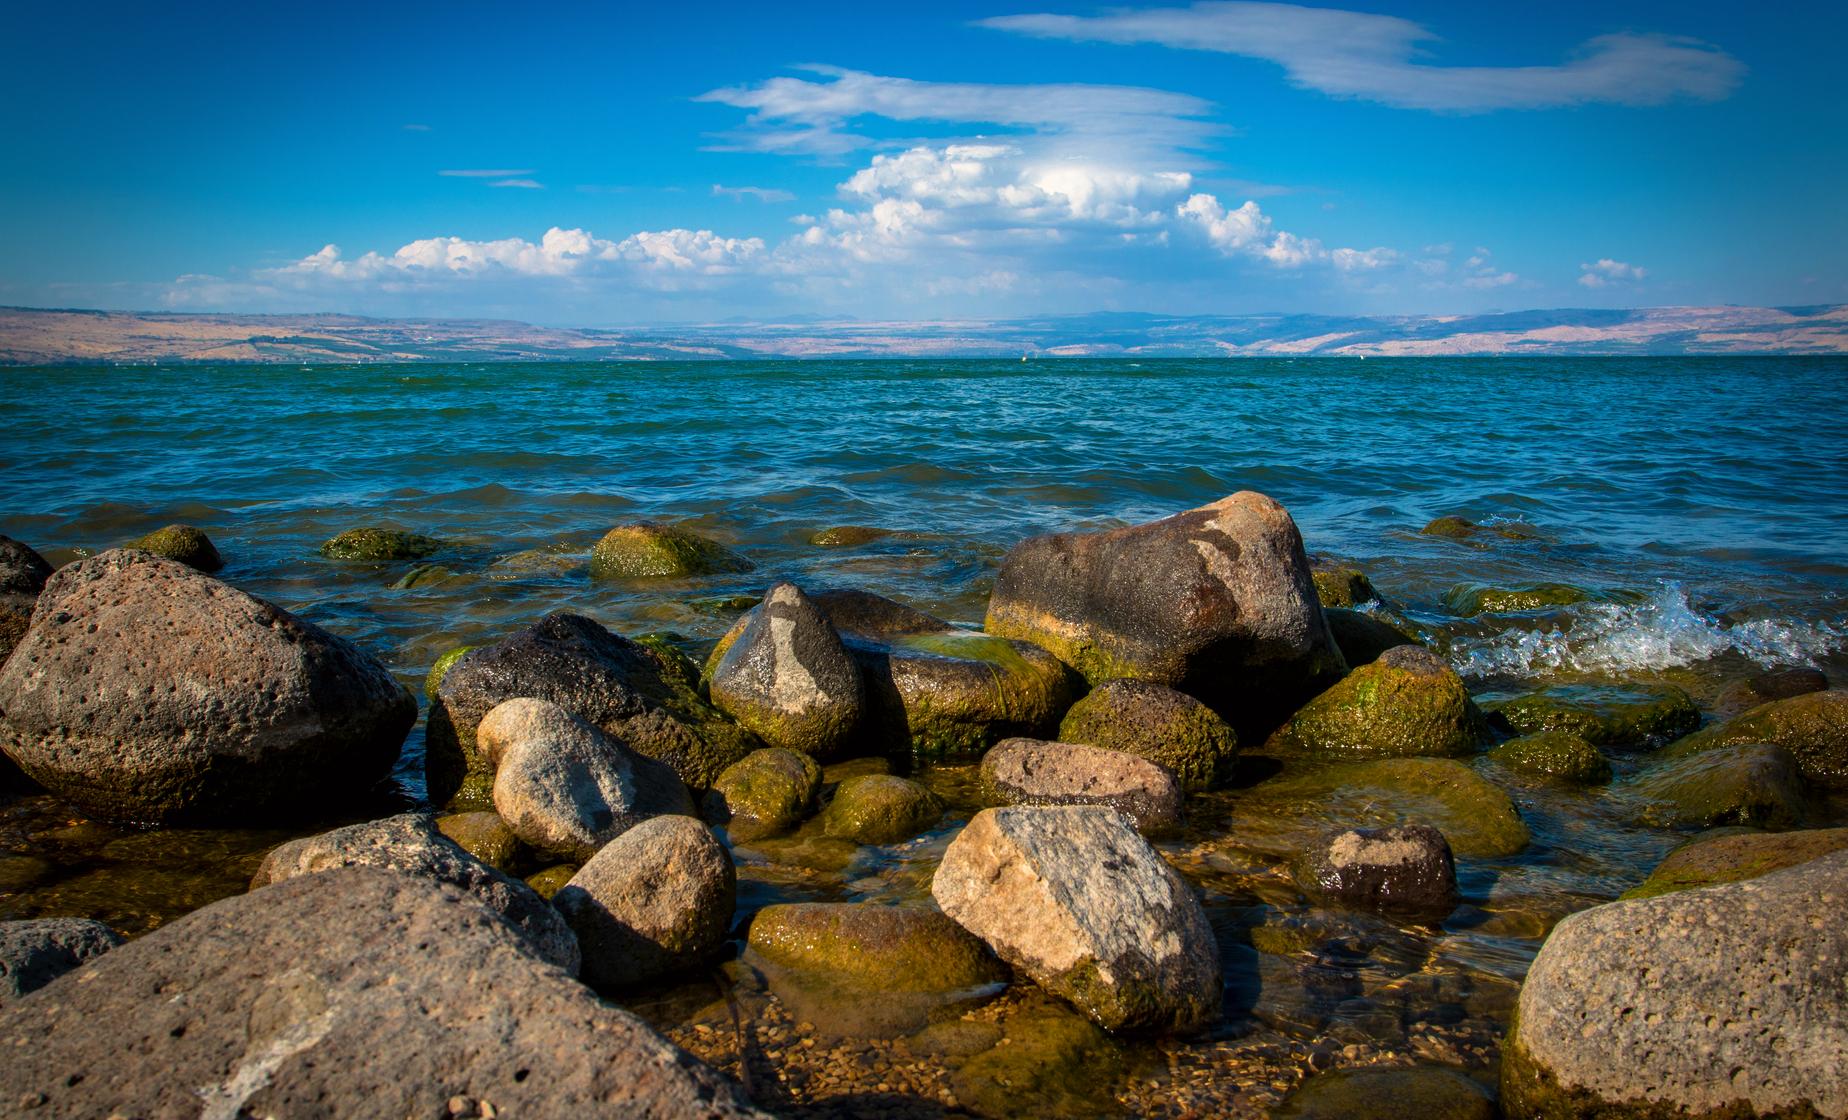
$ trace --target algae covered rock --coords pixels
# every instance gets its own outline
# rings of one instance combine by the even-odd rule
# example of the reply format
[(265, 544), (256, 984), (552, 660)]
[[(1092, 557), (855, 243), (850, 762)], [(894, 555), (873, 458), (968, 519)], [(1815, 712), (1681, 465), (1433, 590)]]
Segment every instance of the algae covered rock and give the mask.
[(434, 703), (439, 687), (445, 675), (463, 656), (479, 647), (467, 645), (453, 648), (439, 655), (426, 676), (423, 688), (426, 699)]
[(1332, 636), (1350, 668), (1357, 668), (1375, 661), (1388, 650), (1400, 646), (1421, 645), (1420, 641), (1409, 630), (1407, 626), (1392, 620), (1395, 616), (1379, 611), (1365, 611), (1329, 608), (1324, 610), (1324, 617)]
[(1152, 682), (1130, 679), (1114, 679), (1100, 684), (1068, 710), (1057, 735), (1062, 742), (1088, 744), (1136, 755), (1173, 771), (1186, 793), (1209, 790), (1234, 764), (1239, 747), (1236, 731), (1223, 718), (1192, 696)]
[(640, 521), (614, 527), (592, 547), (589, 573), (593, 579), (619, 579), (679, 577), (748, 572), (755, 567), (750, 561), (719, 544), (680, 526), (650, 521)]
[(819, 530), (809, 537), (809, 544), (819, 547), (834, 548), (852, 548), (875, 542), (893, 535), (893, 530), (870, 526), (842, 525)]
[(1429, 651), (1419, 646), (1402, 646), (1388, 650), (1372, 663), (1361, 667), (1304, 705), (1272, 739), (1270, 749), (1327, 760), (1461, 755), (1472, 751), (1488, 739), (1487, 726), (1457, 674)]
[(416, 717), (416, 701), (380, 663), (343, 639), (182, 564), (133, 550), (112, 550), (66, 567), (49, 579), (27, 632), (0, 672), (0, 747), (35, 781), (98, 816), (114, 820), (214, 823), (273, 820), (331, 811), (365, 793), (387, 776)]
[(518, 859), (522, 849), (521, 841), (497, 814), (489, 811), (472, 811), (437, 817), (434, 822), (437, 829), (471, 855), (491, 867), (503, 872), (509, 871)]
[(1813, 667), (1790, 667), (1758, 673), (1735, 681), (1725, 688), (1716, 701), (1716, 709), (1727, 714), (1735, 714), (1775, 701), (1827, 690), (1829, 686), (1827, 676)]
[(576, 933), (583, 955), (583, 976), (587, 983), (604, 990), (626, 988), (697, 966), (716, 951), (726, 938), (735, 904), (736, 884), (732, 859), (706, 825), (686, 816), (661, 816), (638, 824), (595, 853), (551, 901)]
[(1848, 690), (1833, 689), (1799, 695), (1759, 706), (1729, 720), (1697, 732), (1669, 747), (1672, 754), (1684, 755), (1732, 744), (1763, 743), (1780, 745), (1790, 751), (1806, 780), (1831, 789), (1848, 789)]
[(1313, 904), (1402, 915), (1435, 923), (1448, 915), (1460, 901), (1451, 849), (1442, 832), (1428, 824), (1410, 823), (1379, 829), (1347, 829), (1331, 834), (1301, 854), (1291, 867), (1293, 880)]
[(1579, 736), (1563, 730), (1553, 730), (1526, 735), (1501, 744), (1488, 753), (1492, 760), (1518, 773), (1562, 782), (1586, 785), (1601, 784), (1612, 779), (1612, 769), (1609, 762), (1598, 748)]
[(351, 561), (380, 562), (424, 559), (445, 547), (442, 541), (424, 535), (383, 527), (365, 527), (346, 531), (325, 542), (320, 549), (323, 555), (333, 559)]
[(766, 748), (751, 753), (722, 772), (705, 798), (708, 819), (725, 828), (733, 840), (746, 841), (787, 831), (802, 821), (811, 808), (822, 781), (822, 769), (812, 756), (780, 748)]
[(1848, 929), (1839, 918), (1848, 908), (1848, 853), (1837, 853), (1755, 879), (1600, 906), (1571, 915), (1556, 925), (1530, 968), (1520, 993), (1516, 1022), (1504, 1047), (1501, 1081), (1503, 1109), (1510, 1118), (1610, 1116), (1733, 1118), (1848, 1116)]
[(1408, 1068), (1352, 1069), (1338, 1070), (1309, 1079), (1272, 1114), (1281, 1120), (1495, 1120), (1500, 1115), (1492, 1096), (1479, 1084), (1459, 1071), (1445, 1067), (1421, 1066)]
[(1468, 617), (1486, 613), (1495, 614), (1526, 612), (1571, 605), (1587, 601), (1592, 597), (1584, 589), (1561, 583), (1537, 583), (1511, 587), (1496, 587), (1477, 584), (1466, 584), (1455, 587), (1445, 597), (1445, 605), (1457, 615)]
[(1030, 641), (1050, 650), (1094, 685), (1120, 676), (1151, 680), (1194, 695), (1236, 721), (1270, 724), (1338, 679), (1346, 667), (1324, 623), (1298, 529), (1282, 506), (1261, 494), (1241, 492), (1220, 501), (1152, 523), (1102, 532), (1057, 534), (1024, 540), (1009, 553), (997, 575), (985, 626), (990, 633)]
[(820, 818), (825, 836), (866, 844), (888, 844), (907, 839), (934, 826), (943, 813), (942, 801), (927, 788), (911, 780), (891, 775), (863, 775), (842, 780)]
[(42, 918), (0, 922), (0, 1008), (16, 1001), (20, 997), (43, 987), (58, 977), (122, 944), (122, 938), (102, 922), (76, 918)]
[(1330, 820), (1352, 827), (1377, 827), (1415, 821), (1431, 824), (1442, 832), (1456, 855), (1471, 858), (1499, 858), (1516, 854), (1528, 845), (1531, 836), (1507, 792), (1461, 763), (1450, 759), (1403, 758), (1328, 765), (1280, 775), (1251, 788), (1235, 805), (1233, 820), (1272, 821), (1272, 827), (1292, 821), (1319, 834)]
[(1181, 822), (1182, 791), (1174, 773), (1139, 756), (1106, 748), (1017, 738), (1005, 741), (989, 751), (981, 763), (980, 778), (986, 802), (1003, 805), (1103, 805), (1116, 809), (1147, 835), (1174, 831)]
[(932, 881), (932, 895), (945, 913), (1045, 990), (1067, 1001), (1106, 1029), (1195, 1030), (1218, 1018), (1221, 1007), (1221, 972), (1214, 934), (1193, 891), (1117, 811), (1101, 806), (1015, 807), (987, 809), (976, 815), (948, 847)]
[(1491, 525), (1484, 525), (1458, 515), (1444, 515), (1429, 521), (1420, 531), (1421, 535), (1434, 536), (1455, 540), (1468, 541), (1485, 535), (1517, 540), (1530, 538), (1534, 535), (1531, 527), (1516, 523), (1502, 522)]
[(824, 757), (836, 752), (857, 731), (865, 709), (864, 688), (859, 667), (825, 617), (796, 585), (785, 583), (773, 586), (716, 665), (707, 682), (712, 703), (770, 745)]
[(1597, 746), (1632, 749), (1654, 746), (1679, 738), (1699, 726), (1700, 712), (1686, 692), (1673, 686), (1623, 686), (1574, 684), (1551, 686), (1514, 698), (1488, 703), (1490, 721), (1524, 736), (1547, 731), (1567, 731)]
[(989, 1120), (1015, 1120), (1020, 1117), (1048, 1118), (1117, 1116), (1122, 1106), (1110, 1090), (1125, 1072), (1120, 1048), (1095, 1023), (1056, 1001), (1044, 1000), (1006, 1018), (995, 1044), (970, 1058), (952, 1073), (952, 1084), (958, 1104)]
[(1366, 603), (1378, 601), (1379, 597), (1366, 574), (1359, 569), (1332, 563), (1312, 562), (1312, 578), (1317, 598), (1323, 608), (1354, 608)]
[(1625, 893), (1623, 898), (1647, 898), (1678, 891), (1750, 879), (1848, 848), (1848, 827), (1772, 833), (1744, 833), (1694, 840), (1675, 850), (1658, 864), (1645, 882)]
[(1665, 762), (1636, 780), (1633, 792), (1640, 804), (1638, 815), (1643, 822), (1660, 827), (1712, 827), (1722, 825), (1740, 825), (1777, 829), (1796, 827), (1806, 816), (1806, 797), (1795, 760), (1785, 748), (1755, 743), (1715, 748)]
[(524, 881), (541, 897), (549, 901), (573, 878), (579, 869), (580, 865), (572, 863), (554, 865), (528, 876)]
[(224, 565), (219, 553), (209, 538), (202, 530), (189, 525), (175, 524), (154, 531), (123, 546), (147, 552), (182, 563), (194, 569), (208, 574), (220, 570)]

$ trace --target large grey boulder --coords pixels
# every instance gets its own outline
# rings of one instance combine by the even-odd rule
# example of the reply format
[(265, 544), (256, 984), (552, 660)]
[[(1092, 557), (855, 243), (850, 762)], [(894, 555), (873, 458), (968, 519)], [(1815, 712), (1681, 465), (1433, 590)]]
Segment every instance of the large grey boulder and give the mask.
[(592, 1115), (713, 1120), (754, 1115), (723, 1078), (545, 961), (522, 935), (470, 894), (428, 878), (354, 866), (306, 876), (210, 905), (104, 956), (0, 1012), (0, 1084), (6, 1087), (5, 1107), (37, 1117), (166, 1116), (204, 1118), (326, 1116), (578, 1118)]
[(814, 603), (794, 584), (784, 583), (772, 587), (745, 627), (718, 662), (708, 683), (712, 703), (770, 745), (825, 758), (840, 749), (857, 730), (864, 711), (864, 688), (858, 665)]
[(72, 918), (44, 918), (0, 922), (0, 1007), (44, 986), (65, 973), (121, 944), (123, 939), (106, 925), (95, 920)]
[(736, 900), (735, 870), (729, 854), (707, 826), (689, 817), (665, 815), (636, 825), (596, 853), (551, 900), (576, 932), (584, 953), (584, 980), (603, 990), (626, 988), (699, 965), (724, 943)]
[(1267, 730), (1284, 715), (1340, 678), (1347, 668), (1324, 622), (1299, 532), (1283, 506), (1263, 495), (1247, 491), (1159, 521), (1102, 532), (1057, 534), (1027, 539), (1010, 551), (997, 576), (986, 620), (988, 632), (1045, 646), (1093, 684), (1123, 676), (1156, 681), (1196, 696), (1231, 718), (1242, 734)]
[(1555, 927), (1532, 965), (1519, 997), (1517, 1024), (1504, 1049), (1501, 1099), (1510, 1118), (1590, 1116), (1763, 1117), (1848, 1117), (1848, 925), (1848, 852), (1840, 852), (1755, 879), (1600, 906), (1569, 916)]
[(1182, 790), (1174, 773), (1138, 755), (1096, 746), (1018, 738), (1005, 741), (985, 754), (980, 770), (982, 790), (988, 803), (1006, 805), (1048, 805), (1079, 804), (1104, 805), (1117, 809), (1146, 834), (1169, 833), (1181, 824)]
[(1212, 1022), (1221, 1012), (1221, 973), (1214, 935), (1192, 890), (1116, 810), (1094, 806), (988, 808), (975, 816), (948, 848), (932, 882), (932, 894), (944, 913), (989, 945), (999, 957), (1106, 1028), (1193, 1030)]
[(638, 754), (556, 704), (522, 697), (499, 705), (480, 722), (480, 739), (496, 770), (491, 794), (495, 809), (517, 837), (533, 847), (575, 861), (587, 860), (607, 843), (644, 820), (665, 814), (691, 815), (694, 811), (691, 797), (675, 772), (664, 764)]
[(48, 580), (26, 635), (0, 672), (0, 746), (31, 778), (94, 815), (116, 820), (215, 824), (323, 814), (387, 777), (418, 710), (414, 699), (379, 662), (347, 642), (287, 612), (174, 561), (135, 551), (115, 549), (66, 567)]
[(267, 854), (252, 879), (252, 889), (310, 874), (352, 866), (368, 866), (423, 876), (458, 887), (482, 901), (528, 937), (543, 958), (576, 975), (580, 958), (577, 940), (563, 918), (530, 887), (484, 864), (439, 830), (427, 814), (409, 813), (343, 828), (285, 843)]

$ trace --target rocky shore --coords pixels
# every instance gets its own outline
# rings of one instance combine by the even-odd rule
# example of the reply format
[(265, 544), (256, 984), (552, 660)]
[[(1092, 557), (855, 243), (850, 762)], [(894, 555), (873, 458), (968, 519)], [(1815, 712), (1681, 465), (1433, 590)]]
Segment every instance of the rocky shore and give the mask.
[[(1817, 671), (1742, 672), (1711, 700), (1663, 680), (1563, 681), (1515, 693), (1477, 693), (1364, 571), (1312, 556), (1282, 505), (1248, 491), (1149, 524), (1027, 538), (1001, 559), (980, 631), (862, 589), (764, 580), (710, 649), (665, 634), (618, 635), (584, 612), (556, 609), (423, 665), (425, 706), (374, 653), (218, 578), (227, 560), (200, 529), (179, 524), (56, 569), (25, 543), (0, 540), (0, 899), (33, 899), (29, 917), (0, 922), (0, 1113), (28, 1115), (789, 1116), (1848, 1117), (1848, 691)], [(637, 520), (608, 529), (580, 578), (634, 584), (758, 571), (753, 560), (682, 525)], [(109, 880), (89, 894), (47, 892), (53, 861), (89, 844), (127, 861), (178, 846), (220, 881), (190, 905), (157, 885), (157, 920), (123, 921)], [(1562, 798), (1586, 805), (1580, 827), (1622, 829), (1648, 857), (1631, 878), (1510, 905), (1497, 891), (1505, 860), (1538, 857), (1572, 876), (1574, 837), (1538, 807)], [(408, 566), (404, 580), (442, 579), (443, 540), (363, 525), (325, 542), (326, 563)], [(1473, 586), (1453, 596), (1456, 615), (1548, 609), (1581, 593), (1565, 585)], [(1460, 548), (1491, 548), (1501, 529), (1444, 516), (1423, 530)], [(815, 534), (815, 547), (849, 549), (889, 534), (850, 525)], [(494, 570), (555, 563), (552, 553), (494, 557)]]

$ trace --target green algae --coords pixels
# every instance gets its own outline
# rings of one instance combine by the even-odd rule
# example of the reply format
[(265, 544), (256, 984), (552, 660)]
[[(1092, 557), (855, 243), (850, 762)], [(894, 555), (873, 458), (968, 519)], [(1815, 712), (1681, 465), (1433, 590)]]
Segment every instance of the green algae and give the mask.
[(1483, 614), (1500, 614), (1535, 611), (1553, 607), (1567, 606), (1589, 601), (1592, 595), (1582, 588), (1560, 583), (1537, 583), (1513, 587), (1495, 587), (1476, 584), (1462, 584), (1452, 589), (1445, 597), (1445, 605), (1457, 615), (1468, 617)]
[[(1210, 789), (1233, 768), (1240, 748), (1236, 732), (1221, 716), (1192, 698), (1165, 688), (1158, 692), (1141, 682), (1106, 682), (1069, 708), (1058, 730), (1058, 741), (1092, 745), (1137, 755), (1172, 770), (1188, 794)], [(1171, 701), (1148, 700), (1166, 695)]]
[(826, 528), (816, 532), (808, 538), (808, 543), (815, 547), (836, 548), (852, 548), (875, 542), (893, 535), (893, 530), (869, 526), (844, 525)]
[(438, 830), (465, 850), (489, 866), (504, 872), (511, 871), (522, 853), (522, 843), (497, 813), (486, 811), (471, 811), (437, 817), (434, 822)]
[(706, 800), (708, 820), (725, 828), (733, 840), (746, 841), (783, 832), (799, 824), (812, 806), (822, 780), (821, 767), (809, 756), (783, 748), (765, 748), (751, 753), (725, 769), (714, 782)]
[(1318, 600), (1324, 608), (1354, 608), (1366, 603), (1378, 601), (1379, 596), (1365, 573), (1355, 567), (1331, 566), (1313, 566), (1311, 575)]
[(1800, 825), (1807, 814), (1806, 797), (1794, 760), (1784, 748), (1762, 744), (1743, 744), (1716, 748), (1667, 761), (1638, 778), (1629, 792), (1639, 802), (1638, 820), (1655, 827), (1711, 827), (1730, 824), (1783, 830)]
[(1449, 759), (1397, 758), (1368, 761), (1336, 763), (1286, 773), (1254, 786), (1234, 803), (1233, 836), (1259, 829), (1288, 833), (1287, 845), (1297, 849), (1330, 827), (1374, 827), (1412, 821), (1431, 824), (1442, 832), (1459, 857), (1496, 858), (1514, 855), (1527, 847), (1531, 836), (1508, 794), (1461, 763)]
[(346, 531), (327, 541), (321, 547), (320, 552), (329, 558), (348, 561), (377, 562), (424, 559), (444, 548), (443, 542), (427, 536), (381, 527), (364, 527)]
[(1525, 775), (1575, 784), (1591, 785), (1609, 782), (1613, 773), (1609, 762), (1598, 748), (1579, 736), (1566, 731), (1555, 730), (1538, 732), (1508, 741), (1490, 751), (1488, 757), (1508, 769)]
[(933, 826), (943, 813), (942, 803), (930, 790), (911, 780), (890, 775), (863, 775), (842, 780), (821, 817), (823, 831), (828, 837), (866, 844), (889, 844), (907, 839)]
[(177, 561), (202, 572), (213, 573), (225, 566), (219, 553), (204, 531), (189, 525), (175, 524), (161, 528), (125, 545), (126, 548), (136, 549)]
[(1327, 760), (1460, 755), (1469, 753), (1488, 739), (1486, 723), (1457, 675), (1419, 647), (1397, 647), (1371, 663), (1358, 668), (1298, 710), (1266, 747), (1285, 755), (1303, 755)]
[(424, 694), (427, 700), (434, 700), (443, 679), (449, 670), (469, 652), (480, 647), (472, 645), (465, 645), (452, 648), (438, 657), (427, 674), (423, 688)]
[(1697, 839), (1675, 850), (1654, 869), (1646, 881), (1620, 896), (1625, 899), (1654, 897), (1683, 890), (1751, 879), (1848, 848), (1848, 827), (1773, 833), (1744, 833)]
[(1763, 704), (1720, 724), (1705, 728), (1671, 745), (1666, 752), (1676, 758), (1722, 747), (1750, 743), (1774, 744), (1789, 750), (1805, 778), (1830, 789), (1848, 789), (1848, 690), (1837, 689), (1804, 694)]
[(1110, 1090), (1125, 1072), (1122, 1056), (1106, 1034), (1094, 1024), (1060, 1007), (1042, 1006), (1020, 1011), (1002, 1023), (1003, 1042), (967, 1060), (953, 1076), (952, 1085), (959, 1103), (979, 1116), (996, 1118), (1096, 1116), (1113, 1115), (1121, 1110)]
[(1561, 731), (1573, 734), (1599, 747), (1638, 748), (1662, 744), (1685, 735), (1700, 724), (1699, 710), (1686, 692), (1672, 685), (1632, 686), (1572, 684), (1547, 687), (1518, 697), (1485, 702), (1490, 721), (1524, 735), (1548, 731)]
[(543, 898), (549, 901), (574, 877), (579, 869), (579, 864), (559, 864), (544, 869), (526, 878), (525, 882)]
[(750, 561), (715, 542), (679, 526), (643, 521), (612, 528), (592, 549), (589, 572), (593, 579), (628, 579), (678, 577), (749, 572), (755, 567)]

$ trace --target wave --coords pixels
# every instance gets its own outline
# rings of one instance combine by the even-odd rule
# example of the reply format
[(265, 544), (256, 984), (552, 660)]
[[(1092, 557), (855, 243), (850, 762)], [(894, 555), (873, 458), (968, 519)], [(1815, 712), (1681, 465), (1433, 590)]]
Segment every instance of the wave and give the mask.
[(1848, 647), (1848, 622), (1766, 618), (1730, 623), (1696, 608), (1678, 583), (1667, 580), (1653, 597), (1639, 604), (1593, 603), (1576, 608), (1565, 625), (1539, 629), (1512, 629), (1482, 636), (1457, 638), (1450, 647), (1450, 659), (1457, 672), (1465, 677), (1532, 676), (1558, 671), (1623, 672), (1658, 670), (1693, 665), (1730, 653), (1766, 666), (1808, 664)]

